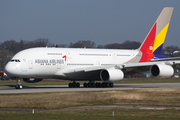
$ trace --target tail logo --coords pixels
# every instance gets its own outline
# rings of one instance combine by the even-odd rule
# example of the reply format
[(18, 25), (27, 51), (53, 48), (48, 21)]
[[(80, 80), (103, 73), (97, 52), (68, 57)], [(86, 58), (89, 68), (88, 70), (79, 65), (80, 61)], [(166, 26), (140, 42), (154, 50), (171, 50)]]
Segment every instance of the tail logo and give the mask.
[(169, 25), (171, 17), (173, 10), (173, 8), (169, 7), (165, 7), (167, 8), (164, 8), (155, 22), (153, 26), (142, 44), (139, 49), (142, 53), (142, 56), (139, 62), (150, 62), (153, 57), (159, 56), (159, 57), (161, 56), (161, 52), (165, 39), (166, 35)]
[(150, 46), (149, 49), (150, 50), (152, 51), (153, 50), (153, 46)]

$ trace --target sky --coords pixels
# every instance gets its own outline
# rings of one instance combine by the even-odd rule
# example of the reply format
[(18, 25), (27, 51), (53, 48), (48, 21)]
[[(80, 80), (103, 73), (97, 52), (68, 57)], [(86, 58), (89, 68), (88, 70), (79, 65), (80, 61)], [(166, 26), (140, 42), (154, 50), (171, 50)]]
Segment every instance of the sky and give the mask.
[(90, 40), (96, 43), (96, 45), (102, 45), (114, 43), (121, 43), (127, 40), (134, 41), (143, 42), (144, 39), (163, 8), (166, 7), (174, 7), (174, 9), (167, 34), (166, 40), (164, 45), (167, 46), (172, 45), (176, 46), (180, 46), (180, 0), (0, 0), (0, 43), (1, 43), (7, 40), (14, 40), (18, 41), (23, 40), (27, 40), (31, 41), (40, 38), (49, 38), (50, 43), (57, 44), (68, 44), (71, 42), (75, 43), (80, 40)]

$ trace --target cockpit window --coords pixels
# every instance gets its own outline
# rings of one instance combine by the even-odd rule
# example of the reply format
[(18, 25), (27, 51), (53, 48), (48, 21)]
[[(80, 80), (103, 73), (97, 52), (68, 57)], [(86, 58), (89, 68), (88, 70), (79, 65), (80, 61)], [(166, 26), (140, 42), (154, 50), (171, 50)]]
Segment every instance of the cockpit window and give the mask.
[(18, 59), (11, 59), (10, 62), (20, 62), (20, 60)]

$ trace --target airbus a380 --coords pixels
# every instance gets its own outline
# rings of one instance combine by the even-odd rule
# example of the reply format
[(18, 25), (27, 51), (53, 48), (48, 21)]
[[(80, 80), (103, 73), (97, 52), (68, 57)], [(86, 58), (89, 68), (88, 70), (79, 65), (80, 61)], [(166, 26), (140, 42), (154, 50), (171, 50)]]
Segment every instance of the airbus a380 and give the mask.
[[(173, 60), (161, 55), (162, 48), (166, 35), (169, 25), (171, 16), (173, 11), (173, 7), (165, 7), (162, 11), (139, 48), (135, 50), (128, 50), (96, 49), (83, 49), (61, 48), (32, 48), (21, 51), (14, 55), (14, 56), (7, 64), (4, 69), (8, 76), (19, 78), (26, 82), (38, 82), (46, 78), (64, 79), (74, 81), (69, 83), (69, 87), (80, 87), (80, 84), (75, 81), (89, 81), (88, 83), (84, 83), (84, 87), (113, 87), (113, 82), (119, 81), (123, 79), (127, 75), (143, 72), (150, 71), (153, 76), (157, 76), (168, 77), (172, 76), (177, 70), (180, 66), (180, 60)], [(20, 83), (16, 85), (16, 88), (22, 88), (22, 85)], [(95, 83), (94, 81), (103, 81), (102, 83), (98, 82)], [(161, 60), (157, 60), (158, 57)]]

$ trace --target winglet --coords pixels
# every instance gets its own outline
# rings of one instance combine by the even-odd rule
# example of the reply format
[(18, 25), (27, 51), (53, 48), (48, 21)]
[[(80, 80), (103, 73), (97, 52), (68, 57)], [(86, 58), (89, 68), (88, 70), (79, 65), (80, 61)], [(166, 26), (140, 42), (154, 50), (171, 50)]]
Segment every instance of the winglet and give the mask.
[(166, 35), (169, 25), (171, 17), (173, 11), (173, 7), (165, 7), (162, 11), (157, 19), (149, 32), (143, 42), (139, 48), (139, 49), (142, 53), (142, 56), (139, 62), (147, 62), (151, 61), (151, 60), (155, 55), (156, 54), (160, 55), (161, 53), (162, 48), (165, 40)]

